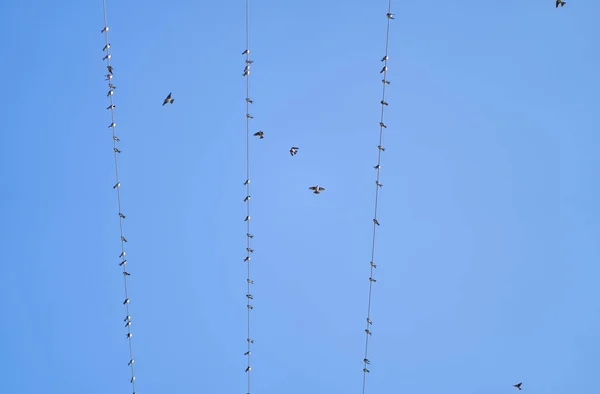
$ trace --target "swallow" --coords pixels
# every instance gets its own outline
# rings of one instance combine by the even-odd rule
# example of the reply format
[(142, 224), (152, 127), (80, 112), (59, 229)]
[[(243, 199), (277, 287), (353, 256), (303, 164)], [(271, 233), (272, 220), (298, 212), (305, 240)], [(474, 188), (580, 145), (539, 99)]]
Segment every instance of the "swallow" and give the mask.
[(249, 195), (245, 197), (243, 201), (244, 202), (248, 202), (246, 201), (250, 200), (251, 196), (249, 196)]
[(124, 242), (128, 242), (126, 238), (123, 236), (121, 236), (121, 240)]
[(123, 219), (127, 218), (126, 217), (124, 214), (120, 213), (119, 212), (119, 217)]
[(248, 119), (253, 119), (254, 118), (251, 114), (247, 113), (246, 116)]
[(129, 303), (129, 301), (130, 301), (127, 297), (123, 303), (124, 305)]
[(248, 366), (245, 371), (246, 372), (248, 372), (252, 369), (250, 368), (252, 367)]
[(560, 5), (562, 7), (567, 3), (561, 0), (557, 0), (556, 3), (556, 8), (560, 7), (558, 6)]
[(372, 282), (377, 282), (375, 281), (377, 280), (372, 277), (371, 277), (368, 279)]
[(121, 153), (121, 151), (115, 147), (114, 149), (113, 147), (114, 152), (117, 153)]
[(372, 333), (369, 329), (365, 329), (365, 331), (368, 335), (372, 335)]
[(123, 271), (123, 275), (126, 276), (130, 276), (130, 273), (126, 272), (128, 271)]
[(123, 260), (123, 261), (119, 263), (119, 266), (122, 266), (126, 264), (127, 262), (127, 260)]
[(248, 284), (254, 284), (254, 281), (249, 279), (247, 279)]
[(368, 324), (372, 325), (372, 320), (369, 318), (365, 319), (367, 320)]
[(126, 337), (127, 335), (127, 338), (131, 338), (132, 336), (132, 334), (131, 333), (127, 333)]
[(113, 189), (117, 189), (115, 188), (120, 187), (120, 182), (117, 182), (113, 187)]
[(107, 127), (109, 128), (113, 128), (117, 125), (115, 124), (117, 123), (113, 122)]
[(381, 104), (385, 106), (388, 106), (388, 104), (385, 100), (381, 100)]
[(131, 318), (131, 316), (129, 315), (125, 317), (127, 318), (124, 319), (124, 322), (130, 320)]
[(250, 52), (249, 48), (248, 50), (247, 48), (243, 53), (242, 51), (242, 55), (248, 55)]
[(309, 187), (309, 190), (313, 190), (314, 192), (314, 194), (320, 194), (320, 192), (325, 190), (325, 188), (321, 187), (318, 184), (317, 186), (313, 186)]
[(101, 33), (104, 33), (108, 31), (109, 29), (108, 25), (107, 27), (106, 25), (101, 31)]
[(135, 381), (135, 377), (132, 377), (130, 381), (130, 383), (133, 383)]
[(376, 183), (378, 187), (382, 187), (383, 185), (378, 181), (376, 181)]
[(120, 140), (115, 134), (113, 137), (114, 141), (119, 142), (120, 142)]
[(249, 98), (246, 98), (246, 102), (250, 104), (254, 103), (252, 102), (254, 101)]
[(251, 260), (251, 258), (252, 257), (248, 256), (246, 257), (245, 257), (243, 261), (245, 262)]
[(265, 138), (264, 137), (264, 132), (261, 130), (257, 131), (259, 132), (254, 133), (254, 136), (257, 136), (261, 139)]
[(385, 55), (381, 60), (381, 62), (384, 62), (388, 60), (389, 59), (388, 55)]
[(106, 77), (107, 78), (104, 80), (109, 81), (112, 79), (112, 76), (113, 78), (112, 74), (107, 74)]
[(113, 109), (117, 106), (114, 104), (112, 104), (106, 108), (108, 110)]
[(386, 15), (388, 18), (389, 19), (395, 19), (393, 14), (388, 12)]
[(379, 164), (375, 166), (374, 165), (374, 169), (380, 169), (381, 167)]
[(363, 372), (368, 373), (370, 372), (367, 368), (363, 368)]
[(124, 327), (127, 327), (131, 325), (131, 321), (128, 321), (126, 322)]
[(379, 226), (380, 225), (378, 221), (376, 220), (378, 219), (373, 219), (374, 224), (378, 225)]
[(130, 366), (134, 363), (134, 359), (130, 359), (129, 363), (128, 361), (128, 366)]
[(249, 69), (245, 69), (243, 75), (241, 76), (245, 77), (249, 75), (250, 74), (250, 70)]
[(250, 310), (254, 309), (253, 308), (253, 306), (249, 304), (248, 303), (247, 308)]
[(113, 74), (113, 67), (109, 65), (107, 67), (109, 74)]
[(247, 232), (247, 237), (251, 239), (255, 237), (251, 234), (249, 233), (248, 233)]
[(104, 60), (110, 59), (111, 58), (111, 54), (108, 54), (104, 56), (103, 59)]
[(115, 90), (117, 88), (111, 83), (108, 84), (108, 85), (111, 90)]
[(380, 73), (383, 73), (387, 71), (387, 66), (385, 66), (381, 69)]
[(251, 351), (248, 351), (244, 353), (245, 356), (248, 355), (252, 354), (251, 353)]
[(382, 151), (385, 151), (385, 149), (382, 145), (378, 145), (378, 149)]
[(297, 154), (299, 149), (298, 147), (292, 147), (289, 152), (293, 156)]
[(377, 267), (377, 265), (373, 263), (373, 261), (370, 262), (371, 267), (372, 267), (376, 269)]
[(244, 183), (244, 185), (247, 185), (251, 182), (250, 179), (247, 179)]
[(520, 382), (518, 383), (513, 385), (513, 387), (515, 387), (519, 389), (517, 390), (522, 390), (521, 388), (522, 382)]
[(387, 128), (387, 126), (382, 122), (379, 123), (380, 127), (385, 128)]
[(245, 221), (249, 221), (250, 220), (250, 216), (246, 216), (244, 220)]
[(391, 81), (384, 79), (382, 79), (382, 81), (384, 84), (388, 84), (389, 86), (390, 82)]
[(253, 253), (255, 251), (249, 247), (246, 248), (246, 249), (249, 253)]
[(172, 97), (172, 93), (169, 93), (169, 94), (165, 99), (162, 105), (164, 106), (165, 105), (168, 103), (169, 103), (173, 104), (174, 100)]
[(111, 44), (110, 46), (110, 43), (108, 43), (103, 47), (103, 51), (105, 51), (110, 48)]
[(362, 360), (364, 361), (363, 362), (366, 364), (370, 364), (370, 361), (366, 358)]
[(111, 89), (112, 90), (109, 90), (108, 94), (107, 92), (107, 97), (109, 97), (113, 95), (114, 93), (115, 92)]
[(246, 295), (248, 299), (253, 299), (253, 296), (250, 294), (248, 294)]

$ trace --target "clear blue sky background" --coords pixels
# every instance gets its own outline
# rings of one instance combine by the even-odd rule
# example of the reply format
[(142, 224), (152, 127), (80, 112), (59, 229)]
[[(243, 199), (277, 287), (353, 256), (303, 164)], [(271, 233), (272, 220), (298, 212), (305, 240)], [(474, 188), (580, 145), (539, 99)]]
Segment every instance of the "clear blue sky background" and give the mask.
[[(522, 379), (524, 394), (596, 393), (600, 352), (598, 282), (600, 101), (599, 2), (573, 0), (557, 11), (553, 1), (443, 1), (395, 2), (390, 48), (388, 100), (379, 220), (377, 263), (368, 393), (515, 393), (511, 385)], [(121, 179), (127, 245), (138, 393), (246, 393), (246, 297), (244, 198), (245, 160), (244, 13), (244, 1), (108, 1), (118, 135), (121, 139)], [(254, 258), (253, 393), (359, 393), (361, 387), (379, 113), (387, 1), (255, 1), (251, 6), (253, 129), (264, 129), (265, 140), (252, 139)], [(4, 39), (0, 70), (3, 76), (0, 232), (3, 254), (0, 270), (0, 393), (130, 393), (122, 282), (111, 133), (104, 78), (102, 1), (29, 2), (5, 0), (0, 3), (0, 31)], [(315, 183), (328, 189), (317, 197), (306, 189)], [(160, 107), (167, 93), (173, 92), (175, 104)], [(287, 153), (292, 144), (301, 147), (296, 158)]]

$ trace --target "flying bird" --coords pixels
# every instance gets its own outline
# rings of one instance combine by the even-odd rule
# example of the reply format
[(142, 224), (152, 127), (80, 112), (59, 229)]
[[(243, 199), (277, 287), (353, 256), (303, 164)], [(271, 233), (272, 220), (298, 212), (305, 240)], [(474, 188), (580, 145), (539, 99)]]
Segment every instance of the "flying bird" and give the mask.
[(165, 99), (162, 105), (164, 106), (165, 105), (168, 103), (169, 103), (173, 104), (174, 100), (172, 97), (172, 93), (169, 93), (169, 94)]
[(254, 133), (254, 136), (257, 136), (261, 139), (265, 138), (264, 137), (264, 132), (261, 130), (257, 131), (259, 132)]
[(561, 0), (557, 0), (556, 3), (556, 8), (560, 7), (559, 6), (559, 4), (562, 8), (566, 3), (566, 2)]
[(320, 192), (325, 190), (325, 188), (321, 187), (317, 185), (318, 186), (313, 186), (309, 187), (309, 190), (313, 190), (314, 192), (314, 194), (320, 194)]
[(292, 147), (290, 150), (290, 154), (293, 156), (297, 154), (298, 153), (298, 149), (300, 148), (297, 147)]
[(513, 387), (515, 387), (519, 389), (517, 390), (522, 390), (521, 388), (522, 382), (520, 382), (518, 383), (513, 385)]

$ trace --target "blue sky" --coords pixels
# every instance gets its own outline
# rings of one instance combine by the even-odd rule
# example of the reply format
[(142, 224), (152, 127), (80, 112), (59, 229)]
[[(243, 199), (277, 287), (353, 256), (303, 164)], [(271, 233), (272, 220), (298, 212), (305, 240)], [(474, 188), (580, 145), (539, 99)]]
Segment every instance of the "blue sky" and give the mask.
[[(600, 99), (598, 2), (572, 1), (557, 11), (553, 1), (438, 1), (393, 3), (396, 19), (391, 28), (386, 120), (377, 248), (368, 393), (512, 393), (514, 383), (523, 380), (523, 393), (595, 393), (600, 348), (598, 291), (600, 127), (597, 116)], [(120, 154), (120, 176), (130, 278), (132, 326), (138, 394), (194, 391), (245, 394), (246, 285), (244, 204), (245, 155), (244, 14), (244, 2), (147, 1), (143, 3), (108, 1), (108, 10)], [(361, 393), (364, 340), (381, 86), (379, 71), (384, 50), (387, 1), (307, 1), (299, 2), (265, 1), (251, 3), (253, 128), (265, 130), (264, 140), (252, 139), (253, 296), (253, 393)], [(130, 393), (122, 279), (118, 265), (120, 248), (109, 113), (104, 79), (102, 2), (55, 2), (4, 0), (0, 5), (0, 31), (5, 39), (0, 69), (4, 77), (1, 171), (2, 191), (0, 237), (4, 249), (0, 273), (0, 393)], [(317, 197), (306, 189), (316, 183), (328, 189)], [(173, 92), (174, 105), (160, 106), (167, 93)], [(301, 149), (293, 159), (287, 151), (293, 144)]]

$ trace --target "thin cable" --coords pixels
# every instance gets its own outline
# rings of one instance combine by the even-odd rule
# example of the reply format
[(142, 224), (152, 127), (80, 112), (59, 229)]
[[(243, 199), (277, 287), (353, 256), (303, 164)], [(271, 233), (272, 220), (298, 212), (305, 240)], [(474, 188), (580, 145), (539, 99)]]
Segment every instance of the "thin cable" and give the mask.
[(120, 151), (117, 147), (117, 143), (121, 140), (116, 136), (115, 131), (116, 126), (115, 121), (115, 106), (113, 100), (113, 95), (116, 88), (112, 83), (113, 73), (113, 69), (110, 62), (111, 56), (110, 46), (108, 34), (109, 30), (107, 20), (107, 1), (103, 0), (104, 28), (102, 31), (105, 35), (105, 46), (102, 51), (106, 52), (104, 59), (107, 63), (107, 70), (106, 79), (108, 82), (109, 91), (107, 95), (109, 99), (110, 106), (106, 108), (111, 111), (111, 123), (108, 127), (112, 129), (113, 139), (113, 149), (115, 164), (116, 183), (113, 187), (117, 192), (121, 249), (121, 253), (118, 257), (122, 260), (119, 264), (123, 270), (125, 297), (123, 304), (125, 305), (126, 315), (124, 320), (127, 331), (127, 337), (129, 345), (129, 361), (128, 366), (130, 367), (131, 375), (130, 382), (132, 386), (132, 393), (136, 394), (135, 387), (134, 359), (133, 354), (131, 324), (131, 318), (129, 310), (129, 297), (127, 277), (130, 275), (126, 268), (127, 261), (125, 258), (126, 253), (125, 246), (126, 239), (123, 230), (123, 220), (126, 216), (122, 213), (121, 204), (120, 185), (119, 175), (118, 158)]
[(390, 24), (391, 19), (394, 19), (391, 9), (391, 0), (389, 0), (388, 4), (386, 37), (385, 42), (385, 55), (381, 60), (384, 64), (381, 72), (383, 76), (382, 84), (383, 82), (381, 105), (380, 126), (377, 165), (374, 167), (377, 171), (373, 223), (372, 246), (370, 266), (369, 289), (368, 299), (367, 320), (365, 331), (365, 350), (363, 362), (363, 382), (362, 393), (365, 394), (366, 384), (366, 377), (369, 372), (368, 366), (370, 362), (368, 354), (369, 346), (369, 338), (372, 333), (370, 328), (372, 324), (371, 315), (371, 308), (373, 284), (377, 281), (373, 276), (376, 267), (375, 260), (376, 230), (379, 225), (377, 218), (379, 190), (382, 185), (380, 182), (381, 164), (381, 159), (382, 153), (385, 149), (383, 146), (383, 131), (387, 127), (384, 122), (384, 112), (388, 104), (385, 100), (386, 86), (390, 83), (387, 79), (387, 71)]
[(250, 114), (250, 105), (252, 101), (250, 98), (249, 78), (251, 65), (249, 43), (249, 0), (245, 0), (245, 49), (242, 54), (246, 56), (243, 76), (246, 80), (246, 176), (246, 180), (244, 183), (246, 187), (246, 196), (244, 200), (246, 204), (246, 216), (245, 220), (247, 224), (246, 235), (247, 240), (246, 255), (245, 261), (247, 265), (247, 291), (246, 295), (247, 299), (247, 351), (245, 354), (247, 357), (247, 366), (246, 370), (247, 378), (247, 394), (251, 394), (251, 346), (254, 342), (251, 338), (251, 311), (253, 307), (251, 303), (253, 296), (251, 292), (251, 286), (253, 283), (251, 276), (250, 256), (253, 251), (251, 248), (251, 241), (253, 237), (251, 233), (250, 218), (250, 200), (251, 196), (250, 191), (250, 120), (252, 117)]

